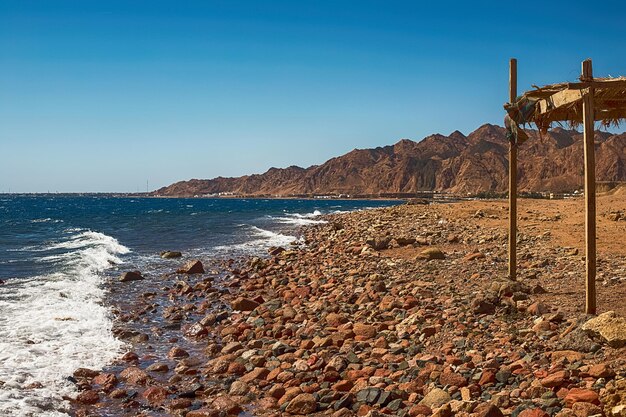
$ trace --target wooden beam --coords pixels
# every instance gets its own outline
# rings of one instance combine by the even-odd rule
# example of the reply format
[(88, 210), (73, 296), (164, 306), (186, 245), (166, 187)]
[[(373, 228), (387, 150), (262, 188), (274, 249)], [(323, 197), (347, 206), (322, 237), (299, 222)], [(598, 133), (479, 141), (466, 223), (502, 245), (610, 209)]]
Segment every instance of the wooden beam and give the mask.
[[(508, 272), (510, 280), (516, 280), (516, 249), (517, 227), (517, 145), (514, 141), (510, 141), (509, 164), (509, 234), (508, 238), (509, 260), (509, 267)], [(510, 59), (509, 88), (509, 102), (514, 103), (517, 96), (517, 59)]]
[(620, 90), (622, 89), (626, 89), (626, 79), (616, 79), (614, 80), (598, 80), (588, 81), (576, 83), (567, 83), (566, 85), (568, 89), (583, 89), (587, 88), (592, 87), (600, 89), (616, 89)]
[[(595, 286), (596, 270), (596, 210), (595, 177), (594, 114), (594, 93), (592, 86), (586, 95), (584, 95), (583, 102), (584, 146), (585, 178), (585, 220), (586, 242), (586, 314), (596, 314), (596, 290)], [(586, 81), (593, 81), (592, 65), (592, 61), (588, 59), (582, 63), (582, 73), (581, 80)]]
[(546, 113), (557, 109), (563, 106), (566, 106), (576, 102), (582, 99), (584, 94), (588, 93), (588, 89), (584, 89), (580, 90), (576, 89), (574, 90), (563, 90), (558, 92), (547, 98), (543, 99), (539, 101), (540, 111), (542, 113)]

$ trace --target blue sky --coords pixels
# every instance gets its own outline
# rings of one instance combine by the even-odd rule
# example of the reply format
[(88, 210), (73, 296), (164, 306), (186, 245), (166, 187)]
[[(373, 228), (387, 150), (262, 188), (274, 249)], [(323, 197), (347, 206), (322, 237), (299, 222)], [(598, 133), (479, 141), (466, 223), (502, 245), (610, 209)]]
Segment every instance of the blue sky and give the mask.
[(578, 78), (581, 60), (592, 57), (596, 76), (626, 74), (626, 4), (614, 1), (586, 7), (584, 2), (314, 1), (96, 1), (0, 0), (0, 192), (134, 191), (145, 189), (147, 179), (152, 189), (183, 179), (242, 175), (290, 165), (310, 166), (357, 148), (383, 146), (404, 138), (419, 140), (431, 133), (470, 132), (486, 122), (502, 124), (502, 103), (507, 100), (508, 58), (519, 58), (519, 88)]

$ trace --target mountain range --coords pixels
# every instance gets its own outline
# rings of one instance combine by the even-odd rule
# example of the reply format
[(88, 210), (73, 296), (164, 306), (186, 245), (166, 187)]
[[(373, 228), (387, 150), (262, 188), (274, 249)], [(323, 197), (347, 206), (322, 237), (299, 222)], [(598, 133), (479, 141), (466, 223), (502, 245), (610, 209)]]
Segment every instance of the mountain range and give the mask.
[[(344, 155), (333, 158), (320, 165), (303, 168), (295, 166), (284, 168), (271, 168), (265, 173), (232, 178), (196, 179), (181, 181), (155, 191), (156, 196), (187, 196), (215, 194), (247, 196), (274, 196), (278, 197), (326, 195), (376, 196), (386, 194), (409, 194), (424, 191), (438, 191), (459, 194), (474, 194), (482, 192), (504, 192), (508, 186), (508, 141), (503, 127), (486, 124), (466, 136), (457, 130), (447, 136), (437, 134), (431, 135), (417, 142), (405, 138), (392, 145), (368, 149), (356, 149)], [(584, 171), (582, 133), (556, 127), (542, 136), (535, 130), (527, 130), (530, 139), (519, 146), (519, 191), (556, 192), (567, 192), (582, 188)], [(598, 131), (595, 136), (596, 152), (596, 177), (598, 181), (626, 181), (626, 133), (620, 134)]]

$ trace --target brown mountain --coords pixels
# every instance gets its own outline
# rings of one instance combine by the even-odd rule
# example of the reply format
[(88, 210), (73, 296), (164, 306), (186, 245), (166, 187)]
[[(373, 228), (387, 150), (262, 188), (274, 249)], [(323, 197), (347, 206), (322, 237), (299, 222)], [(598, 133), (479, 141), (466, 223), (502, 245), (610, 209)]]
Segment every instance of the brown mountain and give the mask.
[[(304, 168), (293, 166), (284, 169), (272, 168), (265, 173), (232, 178), (219, 177), (214, 179), (181, 181), (158, 190), (154, 194), (165, 196), (187, 196), (222, 193), (251, 196), (269, 195), (277, 196), (341, 194), (362, 195), (377, 195), (383, 193), (410, 193), (429, 190), (445, 191), (455, 193), (475, 193), (485, 191), (506, 191), (508, 178), (508, 144), (503, 127), (485, 124), (467, 136), (457, 131), (448, 136), (436, 134), (427, 137), (418, 143), (404, 138), (394, 145), (362, 150), (356, 149), (344, 155), (330, 159), (323, 164)], [(574, 130), (556, 128), (541, 137), (535, 130), (527, 130), (530, 139), (519, 147), (519, 188), (523, 191), (571, 191), (583, 187), (583, 157), (582, 134)], [(626, 181), (626, 134), (615, 135), (605, 132), (596, 132), (597, 180), (602, 181)]]

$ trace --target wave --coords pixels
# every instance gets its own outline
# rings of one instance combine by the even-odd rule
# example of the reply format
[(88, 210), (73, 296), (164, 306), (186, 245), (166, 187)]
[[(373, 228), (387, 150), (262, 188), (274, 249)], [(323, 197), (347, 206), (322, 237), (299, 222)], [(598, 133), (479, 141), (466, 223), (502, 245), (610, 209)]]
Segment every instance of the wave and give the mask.
[[(0, 415), (33, 416), (64, 416), (68, 405), (62, 400), (62, 396), (75, 394), (75, 387), (65, 379), (77, 368), (83, 367), (99, 369), (118, 356), (123, 344), (113, 336), (111, 330), (112, 324), (110, 312), (101, 304), (105, 293), (102, 288), (103, 272), (113, 264), (121, 262), (120, 256), (130, 251), (111, 236), (97, 232), (82, 231), (67, 240), (44, 246), (45, 250), (67, 250), (53, 259), (59, 262), (50, 274), (25, 279), (11, 280), (0, 288), (0, 381), (5, 382), (0, 388)], [(43, 385), (41, 389), (24, 389), (35, 382)]]
[(305, 225), (322, 224), (327, 222), (325, 220), (315, 219), (323, 214), (318, 210), (313, 211), (315, 212), (303, 214), (297, 213), (286, 213), (285, 216), (279, 217), (275, 217), (274, 219), (281, 223), (294, 225), (301, 226)]
[(35, 219), (31, 220), (31, 223), (45, 223), (49, 222), (54, 223), (61, 223), (64, 221), (59, 219), (46, 218), (42, 218), (40, 219)]
[(297, 242), (298, 240), (295, 236), (283, 234), (260, 228), (256, 226), (243, 225), (241, 226), (249, 228), (250, 232), (249, 238), (246, 242), (230, 245), (217, 246), (213, 248), (217, 253), (240, 255), (256, 255), (263, 254), (268, 248), (281, 246), (283, 247), (291, 245), (293, 242)]

